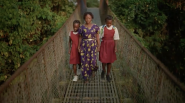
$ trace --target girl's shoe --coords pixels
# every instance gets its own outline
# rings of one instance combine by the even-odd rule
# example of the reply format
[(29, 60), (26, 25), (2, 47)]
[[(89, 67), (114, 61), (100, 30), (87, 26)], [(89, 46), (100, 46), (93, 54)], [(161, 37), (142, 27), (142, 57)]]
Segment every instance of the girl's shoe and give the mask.
[(73, 79), (73, 81), (77, 81), (78, 80), (78, 76), (76, 74)]
[(106, 78), (108, 82), (111, 82), (111, 79), (109, 75), (106, 75)]

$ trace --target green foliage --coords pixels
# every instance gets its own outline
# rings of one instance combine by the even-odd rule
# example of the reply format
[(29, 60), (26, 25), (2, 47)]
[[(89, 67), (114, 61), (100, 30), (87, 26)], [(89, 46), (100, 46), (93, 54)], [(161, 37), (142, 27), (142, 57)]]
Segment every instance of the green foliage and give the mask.
[(10, 76), (25, 62), (39, 49), (41, 45), (47, 41), (49, 37), (50, 37), (58, 30), (73, 11), (74, 7), (73, 3), (69, 2), (67, 1), (69, 0), (2, 0), (0, 3), (0, 49), (1, 47), (0, 54), (0, 82), (4, 81), (5, 80)]
[(179, 6), (179, 4), (183, 4), (179, 1), (157, 0), (110, 0), (110, 6), (112, 10), (117, 16), (120, 20), (133, 34), (139, 41), (155, 55), (166, 65), (167, 65), (171, 72), (176, 75), (180, 79), (185, 82), (185, 36), (183, 35), (185, 32), (185, 11), (184, 9), (178, 7), (183, 7), (183, 5)]
[[(149, 48), (152, 46), (156, 47), (157, 52), (161, 52), (161, 46), (159, 42), (163, 42), (166, 38), (166, 36), (162, 36), (160, 34), (163, 27), (167, 18), (165, 14), (159, 10), (158, 5), (158, 0), (119, 0), (119, 2), (115, 1), (111, 2), (111, 8), (114, 12), (124, 24), (127, 28), (132, 29), (134, 29), (133, 32), (134, 33), (145, 40), (145, 46)], [(161, 36), (162, 37), (160, 39), (159, 36)]]
[(98, 0), (86, 0), (87, 7), (99, 7), (99, 3)]

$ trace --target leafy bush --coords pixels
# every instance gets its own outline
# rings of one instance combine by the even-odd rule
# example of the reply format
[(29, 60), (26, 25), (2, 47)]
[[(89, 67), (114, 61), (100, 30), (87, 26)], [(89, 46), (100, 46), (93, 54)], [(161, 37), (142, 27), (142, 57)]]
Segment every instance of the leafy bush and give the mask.
[(1, 83), (7, 79), (10, 76), (25, 62), (41, 47), (41, 45), (47, 41), (49, 37), (50, 37), (58, 30), (73, 11), (74, 7), (73, 3), (69, 2), (67, 1), (69, 0), (2, 0), (0, 3), (0, 49), (1, 47), (0, 54), (0, 81)]
[(169, 70), (174, 74), (181, 80), (185, 83), (185, 36), (183, 35), (185, 32), (185, 10), (182, 9), (185, 8), (185, 4), (183, 4), (183, 1), (175, 0), (139, 0), (110, 0), (110, 6), (112, 10), (117, 16), (124, 25), (133, 33), (136, 38), (155, 55), (167, 66), (168, 66)]
[(99, 7), (99, 3), (98, 0), (86, 0), (87, 7)]
[[(159, 33), (160, 35), (161, 29), (165, 23), (166, 17), (163, 12), (160, 11), (157, 5), (159, 5), (158, 4), (157, 0), (142, 0), (138, 1), (134, 0), (119, 0), (119, 2), (115, 1), (112, 2), (112, 4), (111, 8), (114, 12), (124, 24), (127, 28), (134, 29), (134, 31), (133, 32), (143, 38), (148, 38), (145, 40), (148, 40), (147, 47), (151, 47), (148, 45), (155, 45), (157, 48), (159, 52), (161, 47), (158, 42), (162, 42), (165, 38), (166, 37), (160, 38), (158, 38)], [(149, 43), (152, 42), (152, 44)]]

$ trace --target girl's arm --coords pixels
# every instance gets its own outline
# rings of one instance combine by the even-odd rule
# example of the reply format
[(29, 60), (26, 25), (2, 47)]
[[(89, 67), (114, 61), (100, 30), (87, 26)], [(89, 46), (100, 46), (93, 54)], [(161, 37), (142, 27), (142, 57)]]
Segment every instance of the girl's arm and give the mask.
[(69, 44), (68, 42), (69, 48), (69, 55), (71, 51), (71, 39), (69, 35)]
[(115, 46), (115, 52), (117, 52), (117, 40), (119, 40), (119, 34), (117, 28), (115, 28), (114, 40)]
[(98, 53), (100, 50), (100, 44), (99, 33), (96, 34), (97, 47), (98, 48), (97, 51)]
[(80, 46), (82, 39), (82, 37), (80, 35), (79, 37), (78, 50), (80, 54)]
[(117, 52), (117, 40), (114, 40), (115, 46), (115, 52)]

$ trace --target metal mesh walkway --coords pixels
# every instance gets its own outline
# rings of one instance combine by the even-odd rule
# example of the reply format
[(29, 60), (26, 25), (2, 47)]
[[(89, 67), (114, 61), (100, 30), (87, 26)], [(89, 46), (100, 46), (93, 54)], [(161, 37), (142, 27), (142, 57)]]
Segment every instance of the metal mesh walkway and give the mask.
[[(99, 69), (96, 74), (94, 78), (91, 78), (90, 82), (85, 84), (84, 85), (82, 77), (79, 81), (75, 82), (71, 81), (70, 82), (68, 86), (66, 94), (64, 98), (64, 103), (119, 103), (118, 98), (117, 92), (115, 84), (114, 78), (112, 78), (113, 80), (109, 83), (105, 80), (101, 80), (101, 78), (100, 76), (102, 68), (101, 69), (101, 64), (99, 61)], [(87, 11), (92, 12), (94, 16), (93, 23), (97, 24), (99, 26), (101, 25), (101, 21), (99, 12), (99, 8), (88, 8)], [(71, 79), (72, 81), (73, 75), (73, 74), (72, 72)], [(112, 73), (111, 76), (112, 77), (113, 77)]]
[[(81, 78), (76, 82), (70, 81), (69, 85), (68, 86), (67, 90), (63, 103), (119, 103), (117, 92), (115, 84), (114, 78), (112, 78), (112, 81), (110, 83), (105, 80), (101, 80), (100, 74), (101, 72), (101, 65), (99, 65), (100, 69), (97, 72), (94, 78), (91, 78), (91, 79), (89, 83), (83, 83), (83, 79)], [(71, 75), (71, 81), (73, 76), (74, 75)], [(113, 77), (112, 72), (111, 74), (111, 77)]]
[[(106, 81), (102, 81), (100, 78), (101, 65), (98, 62), (100, 68), (96, 75), (96, 77), (92, 79), (90, 83), (84, 84), (81, 79), (77, 82), (72, 82), (73, 74), (72, 76), (72, 71), (69, 67), (68, 43), (68, 34), (72, 29), (72, 24), (75, 19), (82, 20), (82, 11), (86, 11), (84, 0), (78, 0), (78, 4), (75, 10), (68, 20), (64, 24), (39, 50), (8, 79), (5, 83), (0, 86), (0, 103), (185, 103), (185, 88), (183, 84), (178, 81), (158, 59), (154, 56), (145, 48), (141, 44), (123, 25), (109, 8), (107, 4), (107, 0), (100, 0), (100, 4), (99, 8), (88, 8), (87, 11), (90, 11), (94, 14), (94, 18), (93, 22), (99, 26), (104, 19), (107, 14), (114, 15), (114, 20), (113, 25), (115, 25), (119, 31), (120, 40), (117, 43), (117, 60), (113, 63), (112, 68), (111, 76), (113, 79), (111, 83), (109, 83)], [(100, 19), (100, 14), (101, 15), (101, 21)]]

